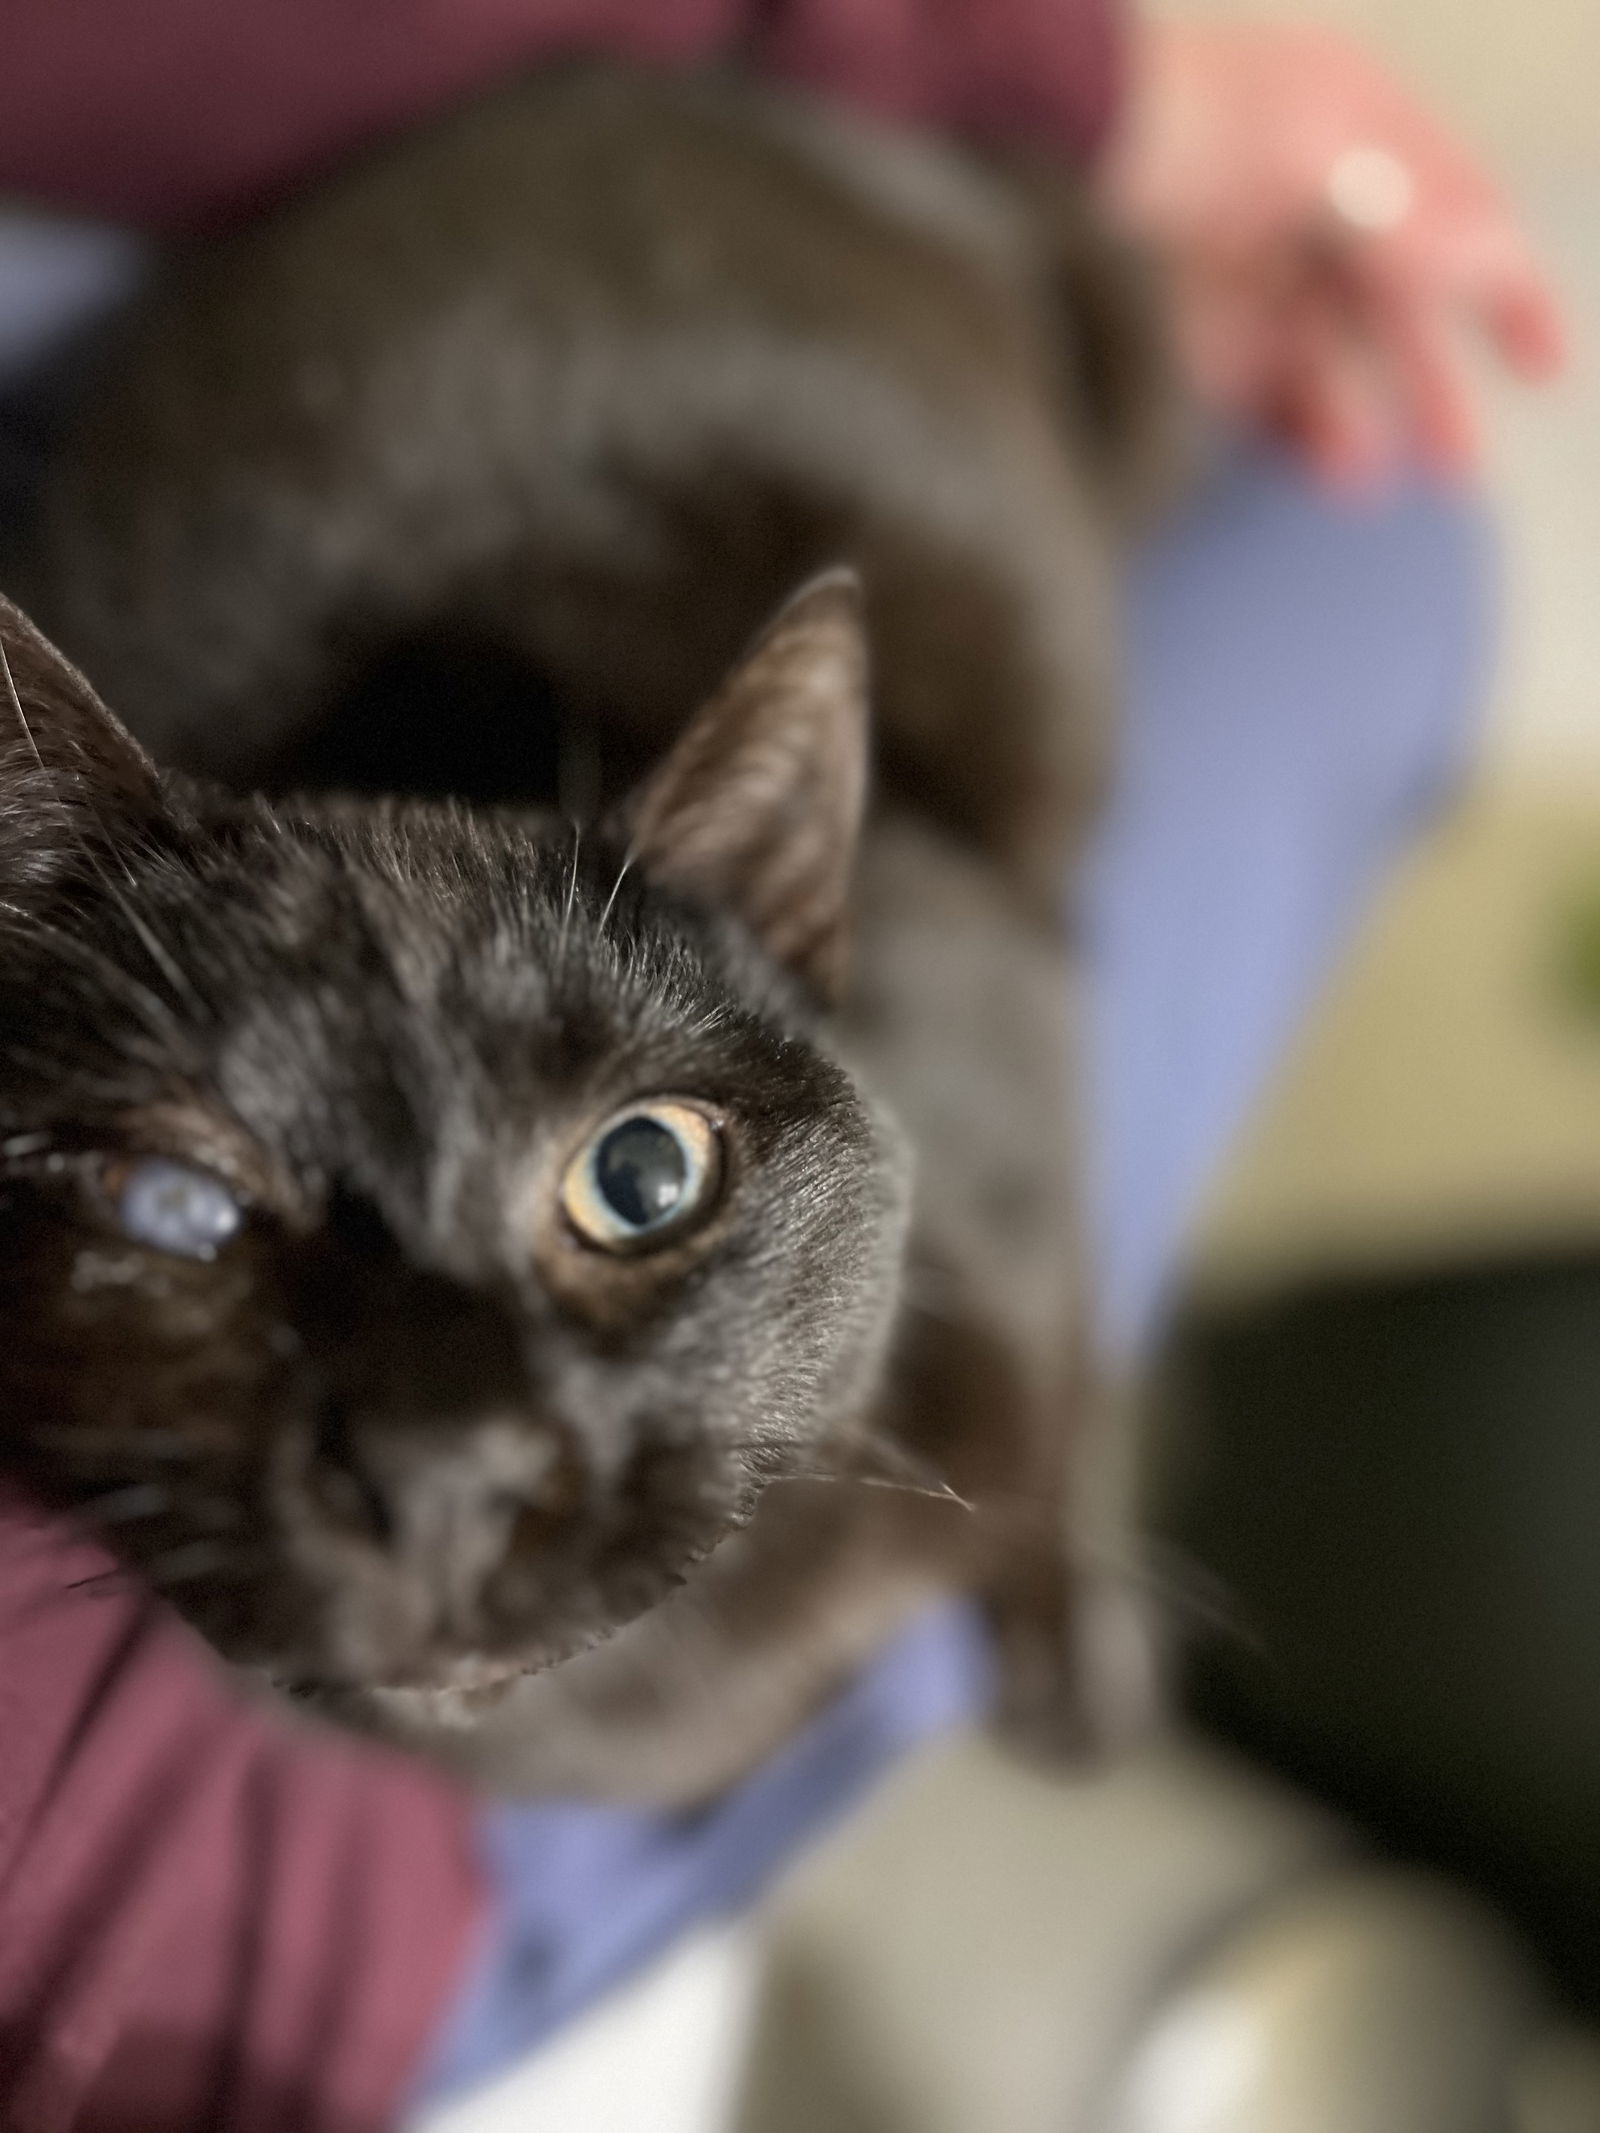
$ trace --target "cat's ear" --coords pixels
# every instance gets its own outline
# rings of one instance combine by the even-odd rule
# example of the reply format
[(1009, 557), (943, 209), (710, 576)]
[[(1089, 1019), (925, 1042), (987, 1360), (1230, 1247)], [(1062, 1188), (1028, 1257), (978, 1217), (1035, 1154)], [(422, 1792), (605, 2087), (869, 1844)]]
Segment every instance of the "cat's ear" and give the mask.
[(93, 852), (163, 809), (159, 781), (151, 760), (99, 700), (88, 683), (11, 602), (0, 595), (0, 866), (11, 885), (52, 879), (86, 850)]
[(628, 833), (637, 859), (656, 879), (698, 900), (735, 912), (774, 956), (825, 998), (835, 994), (842, 978), (850, 883), (864, 805), (868, 749), (868, 657), (861, 588), (854, 572), (839, 567), (809, 582), (780, 610), (626, 808)]

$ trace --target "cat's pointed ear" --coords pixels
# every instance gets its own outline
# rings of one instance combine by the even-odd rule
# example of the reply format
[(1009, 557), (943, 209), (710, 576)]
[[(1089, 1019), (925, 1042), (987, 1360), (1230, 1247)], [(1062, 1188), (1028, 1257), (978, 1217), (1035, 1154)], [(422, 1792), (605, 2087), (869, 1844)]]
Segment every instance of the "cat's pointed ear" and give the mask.
[(842, 979), (850, 883), (864, 805), (868, 748), (868, 657), (861, 588), (854, 572), (838, 567), (806, 584), (778, 613), (627, 806), (627, 829), (636, 858), (657, 879), (694, 899), (732, 911), (759, 937), (773, 958), (793, 970), (824, 998), (835, 994)]
[(102, 846), (123, 827), (161, 811), (159, 776), (149, 758), (100, 701), (88, 683), (9, 600), (0, 595), (0, 861), (10, 881), (51, 879), (76, 854)]

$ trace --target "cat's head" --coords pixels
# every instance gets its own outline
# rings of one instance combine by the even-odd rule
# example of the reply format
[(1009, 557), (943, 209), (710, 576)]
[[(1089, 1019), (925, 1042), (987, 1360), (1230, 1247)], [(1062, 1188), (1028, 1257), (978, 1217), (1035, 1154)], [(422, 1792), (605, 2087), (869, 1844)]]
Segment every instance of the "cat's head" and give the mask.
[(828, 1049), (815, 1004), (837, 977), (864, 777), (865, 655), (853, 582), (835, 574), (797, 596), (615, 819), (582, 837), (558, 819), (424, 804), (246, 802), (163, 776), (15, 608), (0, 610), (0, 1042), (0, 1463), (97, 1524), (229, 1655), (303, 1684), (481, 1681), (557, 1658), (650, 1606), (750, 1510), (766, 1482), (823, 1463), (869, 1402), (896, 1300), (908, 1188), (895, 1136)]

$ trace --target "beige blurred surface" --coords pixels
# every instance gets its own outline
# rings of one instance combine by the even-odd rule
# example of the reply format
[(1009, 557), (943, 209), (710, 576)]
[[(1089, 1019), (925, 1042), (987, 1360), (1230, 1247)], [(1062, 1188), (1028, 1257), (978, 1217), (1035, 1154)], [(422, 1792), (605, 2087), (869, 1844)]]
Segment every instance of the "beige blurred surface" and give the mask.
[(770, 1963), (767, 2014), (743, 2122), (766, 2133), (1087, 2133), (1101, 2115), (1109, 2055), (1135, 2036), (1161, 1979), (1180, 1971), (1192, 1946), (1263, 1902), (1277, 1885), (1324, 1873), (1346, 1847), (1330, 1820), (1303, 1810), (1226, 1758), (1188, 1745), (1161, 1746), (1121, 1773), (1064, 1787), (973, 1740), (926, 1755), (825, 1850), (782, 1905)]
[(1437, 1881), (1381, 1867), (1332, 1875), (1292, 1889), (1220, 1940), (1150, 2022), (1130, 2057), (1094, 2133), (1358, 2133), (1415, 2133), (1439, 2127), (1453, 2133), (1504, 2133), (1507, 2094), (1539, 2023), (1537, 1999), (1514, 1945), (1486, 1910)]
[(1250, 1129), (1238, 1159), (1220, 1182), (1200, 1240), (1198, 1274), (1209, 1284), (1249, 1288), (1318, 1267), (1468, 1256), (1496, 1245), (1600, 1235), (1600, 1013), (1586, 1015), (1568, 974), (1575, 936), (1587, 912), (1600, 919), (1600, 764), (1563, 780), (1487, 778), (1402, 870)]
[[(777, 1916), (766, 2026), (740, 2128), (747, 2133), (1384, 2133), (1600, 2133), (1600, 2041), (1533, 2014), (1538, 1980), (1490, 1920), (1452, 1897), (1361, 1873), (1317, 1879), (1339, 1842), (1308, 1806), (1207, 1756), (1172, 1747), (1093, 1788), (1049, 1792), (974, 1746), (911, 1778), (790, 1888)], [(1320, 0), (1253, 0), (1232, 13), (1332, 21), (1380, 50), (1490, 153), (1554, 267), (1574, 317), (1575, 361), (1565, 381), (1538, 395), (1486, 381), (1490, 485), (1506, 556), (1506, 628), (1474, 790), (1384, 894), (1217, 1187), (1194, 1247), (1197, 1277), (1216, 1284), (1262, 1284), (1319, 1264), (1397, 1263), (1552, 1235), (1600, 1237), (1600, 1028), (1573, 1013), (1555, 976), (1574, 908), (1600, 889), (1600, 0)], [(1436, 2046), (1406, 2075), (1405, 2036)], [(1210, 0), (1165, 0), (1167, 12), (1221, 12)]]
[(1201, 1241), (1201, 1263), (1220, 1277), (1265, 1275), (1276, 1253), (1293, 1262), (1477, 1247), (1497, 1236), (1600, 1228), (1600, 1045), (1556, 1004), (1550, 970), (1573, 898), (1600, 891), (1600, 8), (1596, 0), (1532, 0), (1516, 8), (1474, 0), (1272, 0), (1264, 6), (1219, 9), (1213, 0), (1168, 0), (1167, 12), (1317, 17), (1363, 36), (1484, 146), (1527, 219), (1568, 305), (1574, 354), (1565, 378), (1529, 393), (1482, 365), (1489, 490), (1500, 529), (1505, 585), (1504, 637), (1486, 712), (1479, 781), (1466, 806), (1404, 868), (1365, 928), (1218, 1189)]

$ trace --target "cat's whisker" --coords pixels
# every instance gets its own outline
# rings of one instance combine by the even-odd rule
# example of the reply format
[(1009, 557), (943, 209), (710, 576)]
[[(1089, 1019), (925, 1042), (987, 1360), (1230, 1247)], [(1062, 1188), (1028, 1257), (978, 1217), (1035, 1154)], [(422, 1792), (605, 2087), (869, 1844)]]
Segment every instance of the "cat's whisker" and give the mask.
[[(91, 847), (80, 839), (83, 849), (104, 889), (120, 911), (153, 962), (175, 992), (198, 1014), (205, 1016), (206, 1007), (196, 988), (131, 899), (105, 871)], [(134, 878), (125, 859), (119, 854), (119, 860), (131, 886)], [(108, 848), (116, 849), (108, 837)]]
[(977, 1516), (993, 1510), (990, 1504), (979, 1505), (964, 1497), (950, 1485), (928, 1486), (849, 1470), (791, 1468), (772, 1476), (769, 1485), (785, 1482), (801, 1482), (870, 1488), (913, 1496), (923, 1499), (953, 1503), (969, 1515)]
[(979, 1515), (980, 1509), (987, 1510), (988, 1506), (982, 1507), (963, 1495), (947, 1482), (936, 1485), (923, 1484), (870, 1474), (860, 1474), (854, 1477), (859, 1486), (903, 1493), (931, 1500), (953, 1503), (969, 1515)]
[(1202, 1562), (1170, 1546), (1145, 1543), (1120, 1552), (1103, 1547), (1080, 1548), (1075, 1558), (1084, 1569), (1103, 1583), (1123, 1588), (1145, 1603), (1169, 1626), (1208, 1632), (1254, 1650), (1265, 1650), (1265, 1641), (1233, 1591)]
[(604, 939), (610, 917), (623, 883), (637, 856), (635, 845), (630, 843), (624, 855), (616, 877), (601, 913), (597, 931), (597, 938)]
[(9, 929), (31, 942), (36, 942), (71, 960), (106, 987), (118, 990), (145, 1013), (152, 1034), (158, 1032), (169, 1039), (180, 1027), (168, 1001), (92, 945), (7, 900), (0, 900), (0, 910), (13, 922)]
[(572, 823), (573, 839), (571, 866), (555, 959), (555, 974), (558, 978), (564, 969), (567, 944), (577, 891), (581, 842), (581, 824), (575, 819)]
[(973, 1508), (929, 1459), (892, 1436), (869, 1431), (849, 1446), (852, 1457), (871, 1459), (886, 1471), (875, 1474), (863, 1474), (859, 1468), (841, 1470), (869, 1485), (882, 1486), (897, 1485), (926, 1496), (951, 1498)]
[(13, 712), (42, 777), (49, 783), (49, 774), (32, 728), (22, 704), (4, 642), (0, 639), (0, 671), (3, 675), (6, 690)]
[(876, 1488), (932, 1500), (952, 1502), (971, 1515), (981, 1515), (994, 1507), (987, 1499), (981, 1506), (965, 1497), (916, 1455), (888, 1441), (869, 1442), (863, 1447), (851, 1447), (852, 1451), (864, 1449), (880, 1457), (890, 1452), (905, 1463), (900, 1474), (873, 1474), (853, 1465), (799, 1467), (793, 1464), (783, 1447), (752, 1442), (736, 1447), (757, 1479), (769, 1486), (783, 1482), (813, 1482)]
[(880, 1463), (888, 1472), (889, 1477), (917, 1483), (934, 1492), (949, 1488), (948, 1480), (929, 1459), (893, 1437), (879, 1433), (869, 1433), (861, 1439), (857, 1449)]
[[(204, 1006), (189, 979), (162, 944), (138, 909), (109, 877), (88, 840), (79, 833), (77, 841), (91, 867), (153, 961), (177, 992), (198, 1010)], [(50, 774), (20, 698), (4, 643), (0, 640), (0, 667), (9, 701), (42, 777), (51, 783)], [(109, 852), (117, 849), (96, 812), (96, 820)], [(93, 789), (87, 777), (83, 781), (86, 794)], [(120, 860), (131, 883), (132, 879), (125, 859)]]
[[(58, 1552), (63, 1544), (62, 1525), (86, 1528), (93, 1536), (177, 1513), (186, 1522), (215, 1533), (235, 1530), (243, 1521), (242, 1508), (217, 1497), (175, 1502), (171, 1490), (159, 1484), (136, 1483), (64, 1507), (59, 1518), (22, 1535), (9, 1537), (0, 1557), (7, 1564), (19, 1564), (39, 1555)], [(173, 1583), (204, 1574), (206, 1562), (220, 1574), (232, 1559), (234, 1550), (213, 1538), (197, 1537), (154, 1557), (142, 1572), (125, 1563), (112, 1564), (81, 1579), (68, 1581), (56, 1590), (75, 1592), (143, 1575), (155, 1583)]]

